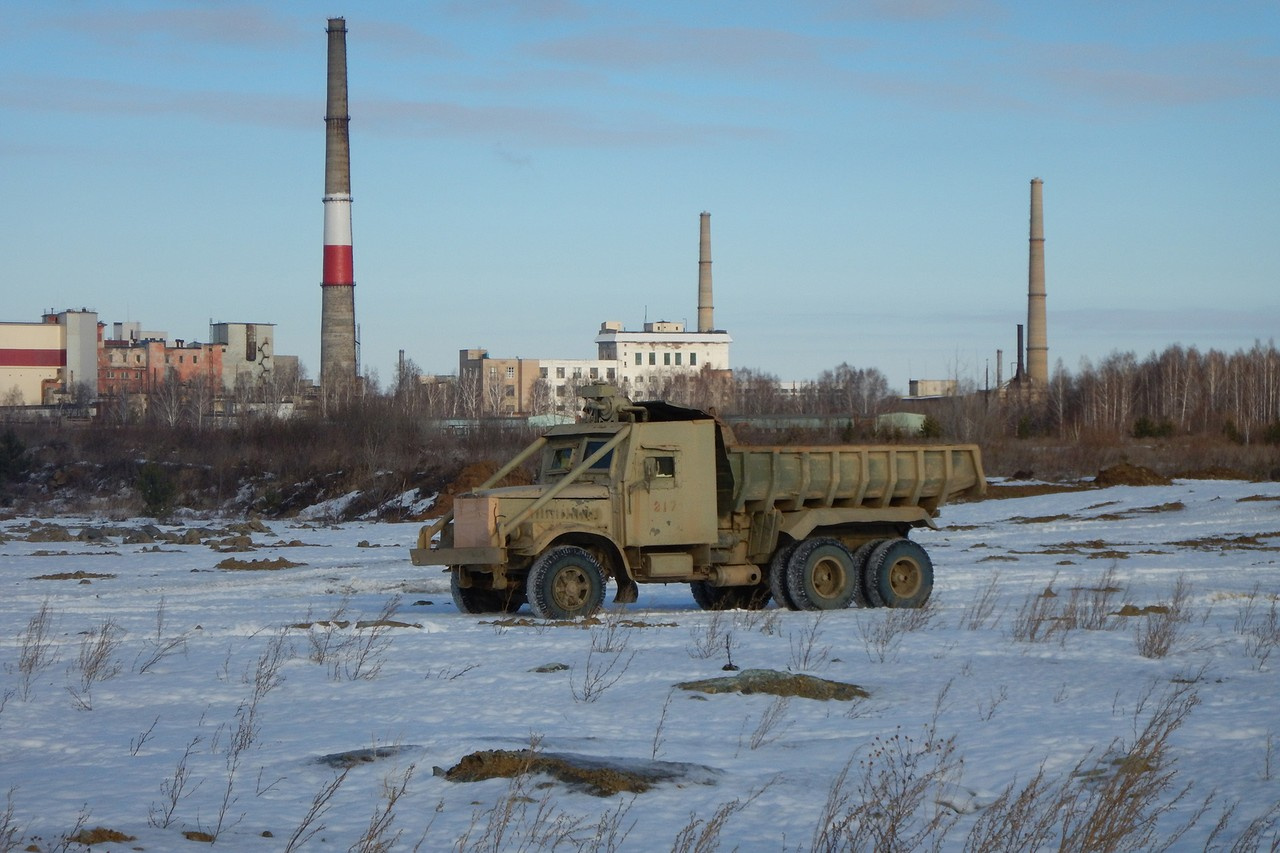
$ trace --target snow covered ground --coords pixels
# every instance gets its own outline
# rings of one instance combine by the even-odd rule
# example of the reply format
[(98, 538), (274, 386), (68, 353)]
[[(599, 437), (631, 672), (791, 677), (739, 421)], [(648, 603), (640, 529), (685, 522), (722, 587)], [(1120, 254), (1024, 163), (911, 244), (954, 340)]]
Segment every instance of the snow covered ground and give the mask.
[[(686, 586), (642, 587), (639, 605), (610, 608), (598, 626), (505, 623), (455, 612), (444, 573), (408, 563), (416, 525), (271, 522), (265, 530), (225, 530), (227, 521), (189, 519), (160, 532), (220, 528), (186, 537), (205, 544), (148, 543), (137, 532), (148, 522), (73, 518), (0, 520), (0, 819), (0, 849), (55, 850), (74, 830), (104, 827), (135, 837), (93, 849), (200, 850), (184, 833), (215, 833), (220, 848), (255, 851), (293, 849), (344, 850), (402, 834), (395, 849), (538, 849), (552, 846), (545, 831), (568, 831), (562, 849), (668, 850), (687, 826), (704, 833), (719, 811), (722, 850), (811, 850), (833, 785), (845, 768), (845, 810), (875, 770), (915, 757), (922, 776), (952, 747), (920, 814), (941, 798), (959, 814), (942, 847), (957, 850), (1000, 791), (1043, 770), (1052, 782), (1079, 772), (1105, 780), (1155, 711), (1194, 694), (1197, 704), (1170, 736), (1164, 763), (1148, 771), (1175, 773), (1165, 800), (1189, 783), (1192, 790), (1159, 820), (1169, 833), (1214, 792), (1213, 805), (1173, 849), (1202, 849), (1226, 805), (1237, 809), (1214, 843), (1228, 849), (1251, 822), (1280, 804), (1280, 652), (1275, 610), (1280, 584), (1280, 484), (1180, 480), (1169, 487), (1117, 487), (946, 507), (942, 531), (916, 533), (936, 564), (936, 587), (929, 611), (754, 612), (707, 613), (696, 610)], [(635, 768), (676, 761), (684, 774), (641, 793), (600, 797), (539, 777), (514, 787), (505, 779), (458, 783), (433, 773), (478, 750), (527, 748), (533, 740), (541, 752), (611, 760)], [(862, 686), (870, 698), (847, 701), (674, 691), (678, 681), (724, 676), (729, 655), (737, 667), (799, 672)], [(1166, 656), (1143, 656), (1141, 637), (1163, 615), (1146, 608), (1179, 602), (1186, 619), (1169, 622), (1173, 643)], [(503, 841), (482, 840), (497, 802), (512, 806)], [(368, 750), (325, 798), (339, 770), (325, 756)], [(57, 523), (84, 540), (36, 542)], [(393, 800), (390, 830), (369, 832), (370, 821)], [(209, 542), (231, 549), (248, 534), (253, 551), (220, 553)], [(265, 560), (302, 564), (269, 570)]]

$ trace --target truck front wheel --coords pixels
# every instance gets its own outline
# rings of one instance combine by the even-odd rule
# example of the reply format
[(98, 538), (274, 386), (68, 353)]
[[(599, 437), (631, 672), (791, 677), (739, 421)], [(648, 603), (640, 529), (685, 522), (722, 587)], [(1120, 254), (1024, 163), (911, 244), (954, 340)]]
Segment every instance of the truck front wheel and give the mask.
[(909, 539), (899, 538), (884, 541), (873, 550), (867, 562), (865, 578), (868, 595), (873, 605), (897, 608), (918, 608), (923, 606), (930, 596), (933, 583), (933, 569), (931, 560), (923, 548)]
[(603, 602), (605, 579), (604, 571), (597, 560), (586, 550), (573, 546), (560, 546), (548, 550), (538, 557), (529, 569), (526, 590), (531, 610), (536, 617), (544, 619), (568, 619), (589, 616), (599, 609)]
[(846, 608), (855, 599), (860, 579), (852, 553), (838, 540), (822, 537), (803, 540), (790, 556), (787, 565), (787, 589), (794, 604), (801, 610), (825, 610)]

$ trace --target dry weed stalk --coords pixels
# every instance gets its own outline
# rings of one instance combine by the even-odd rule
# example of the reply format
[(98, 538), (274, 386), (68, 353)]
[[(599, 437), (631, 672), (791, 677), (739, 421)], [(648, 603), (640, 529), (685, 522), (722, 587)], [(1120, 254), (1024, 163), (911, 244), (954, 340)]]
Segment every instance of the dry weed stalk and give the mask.
[(575, 701), (586, 703), (595, 702), (626, 673), (636, 653), (633, 651), (623, 659), (626, 650), (624, 646), (611, 653), (599, 653), (593, 646), (588, 648), (585, 660), (582, 667), (580, 681), (576, 676), (578, 672), (577, 668), (570, 670), (569, 681), (571, 693)]
[(145, 673), (158, 663), (173, 654), (186, 651), (187, 643), (187, 633), (170, 636), (165, 636), (166, 611), (166, 600), (162, 595), (156, 613), (156, 632), (154, 637), (144, 639), (145, 650), (136, 657), (134, 668), (137, 673)]
[[(791, 724), (785, 722), (790, 702), (790, 697), (778, 695), (762, 713), (755, 728), (748, 739), (748, 748), (753, 751), (776, 741), (785, 734)], [(741, 749), (741, 735), (739, 741), (739, 753)]]
[(17, 635), (20, 650), (18, 665), (19, 683), (18, 694), (24, 702), (29, 699), (33, 680), (40, 672), (57, 663), (58, 653), (50, 636), (52, 629), (52, 612), (46, 598), (24, 629)]
[(69, 667), (68, 674), (77, 678), (77, 683), (68, 686), (68, 690), (77, 707), (83, 710), (92, 710), (91, 690), (94, 683), (108, 680), (118, 675), (123, 667), (113, 656), (123, 640), (119, 637), (123, 630), (111, 619), (83, 633), (76, 663)]
[(707, 622), (702, 626), (692, 625), (689, 630), (692, 645), (685, 647), (692, 659), (707, 659), (716, 655), (729, 644), (733, 644), (733, 627), (726, 624), (729, 620), (726, 616), (726, 611), (716, 610), (710, 612)]
[(1146, 658), (1157, 659), (1166, 657), (1180, 638), (1182, 627), (1192, 619), (1187, 607), (1192, 588), (1184, 575), (1178, 575), (1168, 601), (1162, 602), (1160, 607), (1149, 612), (1135, 630), (1135, 642), (1139, 654)]
[(1165, 836), (1157, 832), (1159, 819), (1171, 812), (1188, 795), (1191, 785), (1175, 786), (1176, 769), (1169, 751), (1171, 735), (1183, 724), (1199, 700), (1190, 683), (1178, 683), (1160, 698), (1145, 721), (1139, 720), (1152, 694), (1143, 695), (1135, 712), (1136, 735), (1131, 745), (1114, 744), (1101, 762), (1086, 755), (1064, 781), (1055, 782), (1046, 777), (1043, 765), (1025, 785), (1010, 784), (979, 817), (966, 837), (965, 851), (1035, 851), (1053, 847), (1065, 853), (1107, 853), (1111, 851), (1145, 851), (1170, 849), (1200, 819), (1213, 801), (1210, 794), (1187, 819)]
[(1234, 624), (1234, 631), (1244, 638), (1245, 651), (1248, 656), (1255, 659), (1255, 668), (1262, 669), (1275, 649), (1280, 646), (1280, 597), (1273, 593), (1266, 596), (1268, 603), (1265, 607), (1259, 608), (1259, 599), (1263, 598), (1260, 585), (1255, 585), (1239, 608)]
[(954, 738), (943, 738), (938, 734), (935, 721), (927, 725), (920, 739), (912, 738), (898, 729), (891, 735), (874, 738), (865, 756), (857, 760), (858, 780), (851, 784), (848, 777), (855, 764), (852, 757), (829, 787), (827, 799), (811, 840), (810, 850), (825, 853), (850, 850), (905, 851), (938, 848), (958, 817), (955, 812), (935, 801), (930, 795), (959, 769), (962, 762), (955, 755)]
[(772, 781), (752, 792), (745, 799), (739, 798), (721, 804), (711, 816), (704, 820), (692, 812), (688, 821), (677, 834), (671, 847), (672, 853), (713, 853), (718, 850), (721, 842), (720, 836), (729, 820), (736, 813), (744, 811), (772, 785)]
[(1057, 577), (1056, 572), (1042, 592), (1028, 595), (1015, 617), (1011, 629), (1011, 637), (1015, 640), (1025, 642), (1044, 642), (1061, 632), (1057, 600), (1058, 594), (1052, 589)]
[(404, 830), (392, 831), (397, 803), (405, 795), (416, 768), (415, 764), (411, 764), (395, 780), (389, 773), (381, 782), (381, 798), (364, 833), (349, 849), (347, 853), (386, 853), (395, 848)]
[[(148, 822), (151, 826), (163, 829), (169, 827), (173, 821), (179, 804), (183, 799), (196, 791), (204, 780), (197, 781), (189, 791), (187, 787), (191, 780), (191, 771), (188, 765), (188, 761), (203, 738), (197, 734), (188, 744), (183, 754), (177, 762), (173, 774), (161, 782), (161, 792), (163, 799), (158, 803), (153, 802), (148, 811)], [(200, 722), (203, 726), (203, 716)]]
[(21, 843), (25, 831), (23, 826), (15, 821), (15, 813), (14, 794), (17, 786), (8, 788), (5, 801), (5, 808), (0, 814), (0, 853), (10, 853), (18, 848)]
[(895, 659), (898, 651), (907, 634), (925, 628), (933, 617), (936, 610), (927, 602), (919, 608), (884, 608), (870, 613), (858, 615), (858, 629), (870, 661), (884, 663)]
[(308, 810), (290, 837), (284, 849), (285, 853), (290, 853), (304, 845), (317, 834), (325, 829), (325, 825), (321, 820), (331, 807), (333, 798), (344, 782), (350, 771), (350, 767), (344, 769), (318, 790), (314, 796)]
[(993, 628), (998, 625), (1001, 614), (996, 611), (999, 601), (999, 592), (1000, 572), (992, 572), (986, 586), (979, 591), (976, 598), (964, 609), (961, 617), (960, 624), (963, 629), (973, 631), (985, 630), (989, 627)]
[(823, 668), (830, 662), (831, 646), (820, 643), (823, 633), (822, 625), (827, 611), (815, 611), (809, 620), (796, 632), (788, 632), (788, 640), (790, 648), (790, 667), (792, 671), (807, 672)]

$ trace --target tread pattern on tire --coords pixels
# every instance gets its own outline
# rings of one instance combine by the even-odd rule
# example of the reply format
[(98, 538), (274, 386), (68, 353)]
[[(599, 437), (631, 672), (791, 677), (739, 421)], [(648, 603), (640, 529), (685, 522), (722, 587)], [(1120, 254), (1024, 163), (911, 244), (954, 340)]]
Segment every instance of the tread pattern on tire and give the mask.
[(779, 608), (793, 611), (799, 609), (792, 600), (787, 585), (787, 566), (789, 558), (799, 543), (792, 542), (778, 548), (771, 560), (768, 569), (768, 582), (773, 599), (778, 603)]
[[(566, 545), (551, 548), (539, 556), (530, 567), (526, 583), (526, 596), (533, 614), (540, 619), (570, 619), (588, 616), (596, 612), (603, 604), (605, 584), (605, 573), (598, 560), (586, 549)], [(566, 610), (555, 603), (550, 588), (555, 583), (555, 575), (566, 566), (575, 564), (585, 570), (591, 589), (586, 603), (575, 610)]]
[[(867, 593), (874, 606), (883, 606), (900, 608), (921, 607), (926, 603), (931, 594), (933, 583), (933, 568), (931, 559), (922, 547), (909, 538), (883, 540), (870, 554), (865, 573)], [(894, 563), (904, 558), (914, 559), (921, 574), (921, 588), (909, 598), (904, 598), (895, 593), (890, 582), (889, 574)]]
[[(853, 600), (860, 582), (852, 554), (839, 540), (823, 537), (815, 537), (801, 541), (791, 555), (787, 564), (787, 589), (794, 604), (801, 610), (836, 609), (847, 608)], [(835, 595), (822, 597), (812, 587), (812, 563), (815, 558), (837, 560), (841, 565), (841, 570), (844, 576), (844, 585)]]

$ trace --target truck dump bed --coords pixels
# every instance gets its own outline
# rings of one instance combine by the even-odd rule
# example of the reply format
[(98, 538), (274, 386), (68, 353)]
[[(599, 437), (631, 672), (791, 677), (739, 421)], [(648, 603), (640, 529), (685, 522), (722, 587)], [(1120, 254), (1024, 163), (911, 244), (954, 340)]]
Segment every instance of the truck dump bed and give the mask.
[(735, 511), (763, 511), (774, 508), (787, 513), (809, 508), (832, 508), (881, 510), (898, 507), (921, 507), (931, 516), (947, 501), (962, 495), (978, 496), (986, 490), (979, 448), (975, 445), (916, 446), (906, 445), (838, 446), (797, 448), (782, 446), (738, 446), (725, 448), (734, 484), (731, 509)]

